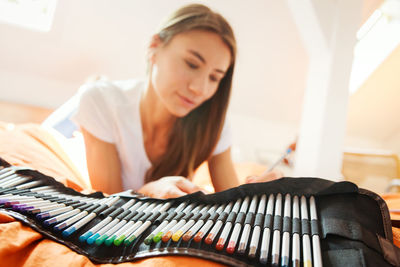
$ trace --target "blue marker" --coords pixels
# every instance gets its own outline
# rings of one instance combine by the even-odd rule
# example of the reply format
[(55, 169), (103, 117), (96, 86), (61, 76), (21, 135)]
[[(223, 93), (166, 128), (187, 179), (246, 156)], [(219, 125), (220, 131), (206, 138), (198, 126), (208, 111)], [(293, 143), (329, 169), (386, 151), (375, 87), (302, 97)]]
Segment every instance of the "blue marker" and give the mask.
[(87, 240), (87, 243), (90, 244), (95, 242), (96, 245), (101, 245), (108, 238), (110, 233), (112, 233), (111, 234), (115, 232), (115, 228), (119, 228), (118, 223), (124, 218), (133, 214), (137, 213), (137, 209), (142, 205), (142, 202), (138, 202), (132, 206), (127, 209), (126, 209), (121, 213), (116, 216), (112, 221), (103, 227), (94, 235)]
[(136, 200), (132, 199), (129, 201), (124, 205), (120, 208), (116, 208), (112, 206), (115, 202), (108, 208), (101, 213), (100, 216), (107, 216), (106, 218), (97, 224), (79, 237), (79, 241), (83, 242), (87, 241), (88, 244), (92, 244), (100, 235), (97, 232), (110, 222), (112, 218), (121, 213), (125, 208), (128, 203), (128, 207), (130, 207), (135, 201)]

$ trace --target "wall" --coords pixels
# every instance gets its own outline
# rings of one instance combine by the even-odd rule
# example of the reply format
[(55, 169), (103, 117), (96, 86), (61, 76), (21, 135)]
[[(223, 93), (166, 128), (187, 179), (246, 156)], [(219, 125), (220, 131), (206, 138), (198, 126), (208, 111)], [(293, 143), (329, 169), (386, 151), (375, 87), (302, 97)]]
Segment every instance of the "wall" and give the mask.
[[(145, 76), (145, 50), (147, 42), (162, 18), (177, 8), (193, 1), (165, 0), (138, 1), (124, 0), (83, 0), (58, 1), (51, 31), (46, 33), (33, 31), (2, 23), (0, 27), (0, 101), (16, 102), (50, 108), (56, 108), (68, 99), (87, 78), (94, 74), (105, 75), (112, 79), (122, 79)], [(235, 73), (233, 93), (229, 113), (235, 134), (235, 146), (234, 155), (237, 160), (256, 160), (266, 162), (277, 157), (297, 135), (301, 113), (308, 62), (307, 55), (285, 1), (276, 1), (254, 0), (250, 2), (240, 0), (218, 1), (197, 1), (207, 4), (224, 15), (231, 23), (235, 31), (238, 44), (238, 59)], [(347, 146), (357, 145), (390, 148), (392, 143), (396, 141), (395, 134), (383, 144), (373, 138), (350, 133), (346, 141)], [(381, 0), (366, 0), (363, 12), (367, 17)]]
[[(116, 1), (83, 1), (74, 0), (70, 1), (58, 1), (51, 31), (46, 33), (38, 32), (5, 24), (0, 24), (0, 35), (3, 39), (0, 43), (0, 100), (34, 105), (51, 108), (55, 108), (65, 102), (90, 75), (99, 74), (107, 76), (111, 79), (122, 79), (145, 76), (145, 51), (147, 42), (163, 17), (182, 5), (192, 1), (124, 1), (120, 0)], [(290, 142), (298, 123), (301, 109), (305, 75), (307, 68), (307, 57), (289, 12), (284, 1), (252, 1), (250, 6), (247, 2), (236, 1), (202, 1), (223, 14), (231, 22), (236, 34), (238, 45), (238, 55), (232, 99), (229, 112), (233, 126), (238, 129), (236, 139), (242, 148), (237, 158), (252, 159), (257, 156), (249, 147), (257, 147), (261, 150), (271, 149), (280, 151)], [(244, 131), (242, 125), (247, 125)], [(286, 134), (289, 127), (290, 133)]]

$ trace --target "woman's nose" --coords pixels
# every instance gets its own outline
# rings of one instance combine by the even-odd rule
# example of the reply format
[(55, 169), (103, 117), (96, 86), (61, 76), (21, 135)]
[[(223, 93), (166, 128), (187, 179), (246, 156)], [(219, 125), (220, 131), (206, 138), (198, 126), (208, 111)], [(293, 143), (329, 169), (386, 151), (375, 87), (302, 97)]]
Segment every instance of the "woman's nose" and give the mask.
[(203, 77), (196, 77), (190, 82), (189, 87), (190, 91), (191, 91), (197, 96), (204, 95), (206, 91), (207, 85), (207, 79)]

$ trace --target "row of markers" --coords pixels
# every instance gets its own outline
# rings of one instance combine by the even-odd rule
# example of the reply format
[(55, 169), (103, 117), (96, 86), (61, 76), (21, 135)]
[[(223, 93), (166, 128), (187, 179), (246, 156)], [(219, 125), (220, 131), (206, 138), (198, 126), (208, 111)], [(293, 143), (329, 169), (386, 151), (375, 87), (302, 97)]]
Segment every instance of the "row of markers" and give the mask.
[[(285, 195), (283, 204), (283, 198), (280, 193), (276, 194), (249, 197), (221, 205), (207, 205), (184, 202), (174, 209), (170, 208), (173, 202), (149, 201), (145, 202), (132, 199), (121, 206), (122, 202), (117, 195), (101, 199), (59, 193), (53, 186), (43, 185), (41, 181), (32, 181), (30, 177), (17, 174), (14, 167), (0, 169), (0, 207), (10, 208), (16, 211), (34, 215), (45, 225), (53, 228), (57, 231), (61, 231), (64, 237), (69, 237), (98, 216), (105, 218), (80, 236), (79, 240), (88, 244), (103, 245), (130, 245), (156, 221), (161, 222), (155, 230), (145, 238), (144, 243), (148, 245), (162, 241), (167, 243), (171, 238), (175, 243), (180, 240), (200, 242), (204, 239), (205, 243), (211, 245), (222, 229), (216, 244), (215, 248), (220, 251), (226, 247), (226, 252), (231, 254), (235, 252), (242, 254), (248, 253), (250, 259), (259, 256), (260, 263), (266, 263), (270, 260), (272, 266), (289, 266), (290, 259), (293, 266), (300, 266), (302, 262), (304, 266), (322, 266), (320, 243), (318, 234), (311, 234), (307, 200), (305, 196), (296, 196)], [(312, 195), (309, 200), (311, 221), (317, 222), (317, 216), (315, 199)], [(302, 249), (302, 261), (300, 252)]]

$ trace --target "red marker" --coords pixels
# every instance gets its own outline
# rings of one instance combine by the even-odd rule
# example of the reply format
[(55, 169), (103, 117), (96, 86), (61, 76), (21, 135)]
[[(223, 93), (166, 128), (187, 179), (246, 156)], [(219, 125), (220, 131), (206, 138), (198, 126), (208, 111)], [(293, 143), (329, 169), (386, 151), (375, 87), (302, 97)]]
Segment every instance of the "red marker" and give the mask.
[[(232, 222), (228, 220), (225, 225), (222, 232), (220, 237), (216, 245), (216, 249), (219, 250), (223, 250), (227, 238), (229, 234), (232, 227)], [(240, 199), (238, 199), (235, 204), (232, 210), (232, 214), (237, 214), (237, 213), (239, 210), (242, 200)], [(233, 220), (235, 219), (234, 217)]]
[(242, 228), (242, 226), (244, 219), (245, 216), (243, 216), (247, 211), (247, 210), (249, 203), (249, 196), (247, 196), (244, 200), (239, 213), (237, 217), (236, 218), (234, 229), (233, 231), (229, 242), (226, 251), (231, 254), (234, 252), (238, 239), (240, 233)]

